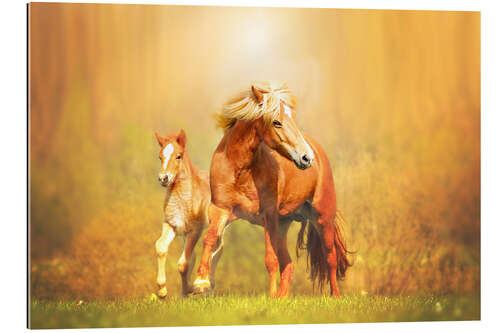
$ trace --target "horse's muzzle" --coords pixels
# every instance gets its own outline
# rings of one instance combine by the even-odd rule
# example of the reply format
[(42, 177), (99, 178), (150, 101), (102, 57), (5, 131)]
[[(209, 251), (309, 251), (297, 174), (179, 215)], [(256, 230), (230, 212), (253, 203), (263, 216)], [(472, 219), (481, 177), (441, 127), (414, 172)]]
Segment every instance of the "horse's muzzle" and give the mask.
[(293, 160), (298, 169), (304, 170), (312, 166), (313, 159), (307, 154), (301, 154), (299, 159), (298, 160), (294, 158)]

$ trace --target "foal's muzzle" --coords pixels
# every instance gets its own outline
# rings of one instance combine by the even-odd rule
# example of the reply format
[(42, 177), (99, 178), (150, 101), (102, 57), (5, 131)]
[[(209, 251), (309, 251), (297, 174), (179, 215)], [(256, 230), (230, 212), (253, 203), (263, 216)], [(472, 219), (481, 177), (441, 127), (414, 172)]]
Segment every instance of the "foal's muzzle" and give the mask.
[(158, 178), (159, 181), (161, 185), (165, 187), (166, 185), (167, 187), (168, 181), (168, 175), (164, 174), (160, 174)]

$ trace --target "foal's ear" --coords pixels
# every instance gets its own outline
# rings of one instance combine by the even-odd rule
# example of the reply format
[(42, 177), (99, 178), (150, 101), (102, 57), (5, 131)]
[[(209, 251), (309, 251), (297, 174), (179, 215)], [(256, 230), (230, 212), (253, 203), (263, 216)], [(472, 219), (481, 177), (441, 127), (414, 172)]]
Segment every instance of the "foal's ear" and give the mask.
[(252, 91), (256, 99), (259, 104), (262, 103), (263, 99), (263, 96), (264, 92), (265, 91), (261, 90), (253, 85), (252, 86)]
[(158, 142), (160, 146), (161, 147), (162, 147), (164, 142), (164, 138), (163, 138), (156, 132), (155, 131), (155, 135)]
[(176, 141), (177, 139), (177, 143), (184, 148), (187, 142), (187, 137), (185, 132), (182, 128), (178, 135)]

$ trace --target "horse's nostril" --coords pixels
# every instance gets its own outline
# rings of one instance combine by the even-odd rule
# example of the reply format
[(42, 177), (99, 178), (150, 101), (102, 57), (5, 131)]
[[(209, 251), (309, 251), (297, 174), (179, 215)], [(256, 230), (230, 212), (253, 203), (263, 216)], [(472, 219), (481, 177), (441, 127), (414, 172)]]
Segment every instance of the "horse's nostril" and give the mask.
[(302, 160), (307, 163), (311, 162), (310, 161), (310, 158), (306, 155), (308, 154), (304, 154), (303, 156), (302, 154)]

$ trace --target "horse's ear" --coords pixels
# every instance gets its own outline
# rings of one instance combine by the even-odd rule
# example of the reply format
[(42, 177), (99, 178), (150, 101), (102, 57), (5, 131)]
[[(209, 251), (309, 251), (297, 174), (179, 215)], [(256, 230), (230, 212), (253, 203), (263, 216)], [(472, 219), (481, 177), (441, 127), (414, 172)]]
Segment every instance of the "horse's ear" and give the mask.
[(253, 84), (252, 86), (252, 91), (256, 99), (259, 104), (262, 103), (263, 99), (263, 95), (264, 91), (263, 91), (258, 88), (256, 88)]
[(187, 142), (187, 137), (185, 132), (182, 128), (177, 137), (177, 142), (180, 146), (185, 147), (185, 146)]
[(161, 148), (163, 146), (164, 140), (156, 131), (155, 134), (155, 135), (158, 142)]

